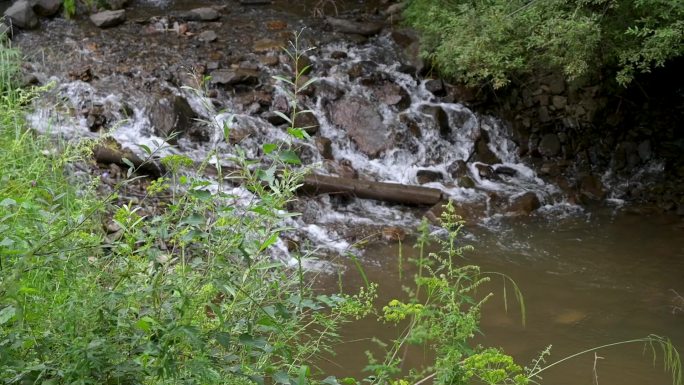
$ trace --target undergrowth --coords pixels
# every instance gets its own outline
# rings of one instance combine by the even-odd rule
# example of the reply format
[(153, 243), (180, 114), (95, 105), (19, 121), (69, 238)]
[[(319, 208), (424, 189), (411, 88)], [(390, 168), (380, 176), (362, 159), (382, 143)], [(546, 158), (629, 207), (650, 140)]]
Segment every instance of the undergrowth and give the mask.
[[(417, 246), (421, 251), (413, 287), (407, 289), (408, 300), (395, 299), (379, 309), (375, 305), (376, 285), (369, 283), (353, 294), (316, 295), (302, 268), (305, 255), (294, 254), (291, 261), (271, 257), (271, 250), (279, 246), (284, 220), (293, 215), (284, 208), (293, 198), (304, 172), (291, 168), (301, 163), (289, 143), (263, 145), (264, 160), (259, 163), (245, 159), (238, 145), (232, 155), (221, 154), (217, 147), (200, 166), (180, 154), (160, 159), (167, 173), (148, 186), (146, 197), (131, 202), (121, 193), (126, 185), (139, 181), (144, 164), (156, 161), (161, 148), (140, 147), (145, 157), (142, 165), (128, 164), (127, 178), (118, 183), (106, 197), (96, 194), (100, 181), (96, 177), (83, 182), (74, 178), (74, 164), (85, 164), (92, 142), (61, 144), (28, 129), (22, 117), (36, 92), (14, 88), (19, 54), (7, 47), (0, 47), (0, 150), (0, 302), (0, 384), (265, 384), (304, 385), (315, 382), (331, 385), (361, 383), (403, 385), (414, 383), (465, 384), (475, 380), (488, 384), (526, 384), (537, 380), (546, 367), (540, 359), (530, 369), (521, 366), (499, 349), (472, 346), (472, 338), (479, 330), (480, 307), (488, 299), (475, 291), (490, 279), (476, 266), (461, 264), (459, 257), (466, 248), (458, 244), (458, 235), (463, 225), (449, 205), (443, 218), (448, 235), (440, 241), (440, 252), (423, 253), (431, 237), (426, 223), (421, 227)], [(386, 341), (384, 357), (369, 356), (369, 376), (365, 379), (325, 377), (314, 365), (321, 354), (330, 352), (342, 324), (371, 314), (388, 323), (408, 323), (408, 327), (393, 341)], [(295, 126), (298, 95), (306, 85), (298, 81), (307, 69), (295, 66), (293, 78), (277, 77), (292, 98), (288, 132), (296, 140), (308, 140), (304, 130)], [(402, 353), (408, 344), (422, 345), (437, 355), (433, 366), (402, 375)], [(634, 341), (662, 347), (675, 383), (681, 384), (680, 358), (668, 340), (651, 337)], [(154, 210), (146, 210), (155, 193), (171, 197)], [(201, 172), (211, 164), (218, 169), (219, 182), (206, 179)], [(297, 64), (300, 46), (295, 42), (289, 54)], [(229, 140), (230, 123), (217, 128)], [(223, 161), (237, 166), (223, 169)]]

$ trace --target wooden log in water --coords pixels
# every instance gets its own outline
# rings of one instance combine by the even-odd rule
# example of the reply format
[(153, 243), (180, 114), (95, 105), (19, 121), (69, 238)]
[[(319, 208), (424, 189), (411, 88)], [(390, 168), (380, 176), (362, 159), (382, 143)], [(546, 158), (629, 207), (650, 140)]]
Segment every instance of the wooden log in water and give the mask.
[(157, 178), (164, 174), (164, 170), (162, 166), (153, 161), (148, 161), (146, 162), (134, 153), (129, 148), (122, 148), (120, 144), (113, 140), (106, 140), (93, 148), (93, 157), (95, 158), (96, 162), (106, 164), (114, 163), (126, 168), (130, 167), (123, 160), (124, 158), (128, 160), (138, 169), (138, 173), (147, 175), (153, 178)]
[(303, 181), (303, 186), (300, 188), (301, 192), (309, 194), (342, 194), (365, 199), (371, 199), (393, 203), (412, 205), (434, 205), (443, 200), (443, 192), (438, 189), (418, 186), (344, 178), (315, 174), (306, 175)]
[[(336, 194), (365, 199), (370, 199), (393, 203), (408, 205), (426, 205), (433, 206), (445, 200), (442, 190), (428, 187), (354, 179), (310, 173), (303, 178), (302, 185), (296, 193), (309, 195), (328, 194)], [(230, 175), (236, 182), (241, 180), (239, 169), (232, 167), (223, 167), (222, 172), (224, 176)], [(204, 172), (210, 175), (216, 177), (218, 173), (215, 167), (210, 164)]]

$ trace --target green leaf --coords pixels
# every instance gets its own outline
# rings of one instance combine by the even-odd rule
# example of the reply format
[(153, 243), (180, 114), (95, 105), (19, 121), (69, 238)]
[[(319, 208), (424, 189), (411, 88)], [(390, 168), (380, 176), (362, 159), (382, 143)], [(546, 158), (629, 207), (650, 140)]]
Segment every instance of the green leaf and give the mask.
[(269, 143), (267, 143), (262, 145), (262, 148), (265, 154), (269, 154), (276, 150), (278, 146), (275, 144)]
[(292, 150), (286, 150), (281, 152), (280, 151), (279, 157), (283, 162), (294, 165), (301, 165), (301, 161), (297, 154)]
[(288, 134), (296, 138), (301, 140), (308, 139), (310, 138), (309, 134), (303, 129), (309, 127), (300, 127), (298, 128), (288, 128), (287, 130)]
[(273, 374), (273, 380), (277, 383), (285, 385), (291, 385), (291, 380), (289, 376), (285, 373), (281, 371), (279, 371)]
[(266, 240), (259, 246), (259, 252), (260, 252), (266, 249), (276, 242), (278, 239), (279, 233), (275, 232)]
[(143, 144), (139, 145), (138, 145), (142, 150), (143, 148), (143, 151), (149, 155), (152, 153), (151, 149), (146, 145), (141, 145)]
[(152, 327), (156, 322), (155, 320), (148, 316), (144, 316), (136, 322), (135, 326), (140, 329), (146, 332), (150, 332)]
[(130, 161), (130, 160), (125, 157), (122, 157), (121, 159), (123, 163), (130, 167), (134, 169), (135, 167), (134, 163)]
[(14, 317), (16, 313), (16, 308), (13, 306), (8, 306), (0, 310), (0, 325), (2, 325), (6, 323)]
[(330, 376), (321, 381), (321, 383), (329, 385), (340, 385), (340, 384), (335, 376)]
[(282, 76), (275, 75), (277, 76), (273, 76), (273, 78), (279, 81), (281, 81), (290, 85), (293, 85), (294, 87), (294, 82)]
[(290, 124), (292, 124), (292, 119), (283, 113), (279, 111), (273, 111), (276, 115), (280, 117), (286, 121)]

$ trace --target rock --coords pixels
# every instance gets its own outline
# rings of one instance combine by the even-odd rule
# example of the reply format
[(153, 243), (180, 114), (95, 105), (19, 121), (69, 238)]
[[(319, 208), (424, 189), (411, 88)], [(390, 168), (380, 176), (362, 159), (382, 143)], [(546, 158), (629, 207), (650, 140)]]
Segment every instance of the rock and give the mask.
[(548, 87), (550, 92), (556, 95), (561, 94), (565, 91), (565, 80), (563, 76), (561, 75), (551, 77), (548, 81)]
[(350, 79), (355, 79), (374, 72), (378, 65), (374, 62), (365, 60), (367, 61), (360, 61), (355, 63), (348, 69), (347, 73)]
[(468, 166), (464, 160), (459, 159), (455, 161), (447, 167), (447, 172), (451, 175), (453, 179), (458, 179), (463, 177), (467, 175), (468, 171)]
[(272, 4), (273, 1), (271, 0), (240, 0), (240, 4), (243, 5), (267, 5)]
[(556, 176), (560, 175), (561, 171), (561, 170), (560, 166), (556, 163), (543, 163), (540, 169), (540, 173), (543, 175)]
[[(148, 113), (148, 117), (153, 128), (155, 135), (165, 139), (171, 137), (167, 141), (172, 144), (177, 143), (178, 136), (186, 134), (193, 124), (194, 120), (197, 116), (185, 98), (181, 96), (173, 95), (159, 98), (150, 109)], [(176, 136), (172, 136), (175, 132)]]
[(325, 100), (332, 101), (337, 100), (344, 95), (344, 91), (337, 86), (336, 84), (324, 79), (321, 79), (313, 84), (314, 91), (316, 96)]
[(33, 10), (39, 15), (45, 17), (49, 17), (55, 15), (59, 10), (61, 6), (62, 2), (61, 0), (35, 0), (33, 4)]
[(440, 79), (430, 79), (425, 82), (425, 88), (433, 94), (440, 97), (446, 96), (446, 89), (445, 89), (443, 81)]
[(547, 107), (543, 106), (538, 109), (538, 118), (540, 122), (545, 123), (549, 122), (551, 120), (551, 116), (550, 115)]
[(417, 171), (416, 175), (416, 179), (419, 184), (424, 184), (439, 181), (443, 179), (443, 175), (442, 172), (430, 170), (422, 169)]
[(330, 54), (330, 58), (338, 60), (347, 58), (348, 56), (349, 55), (345, 52), (341, 51), (335, 51)]
[(496, 174), (501, 175), (505, 175), (511, 177), (515, 177), (517, 174), (517, 170), (511, 167), (505, 166), (499, 166), (494, 169)]
[(441, 136), (445, 138), (449, 136), (451, 129), (448, 116), (446, 112), (439, 106), (422, 105), (420, 109), (421, 112), (431, 117), (439, 130)]
[(480, 137), (476, 141), (475, 145), (475, 149), (474, 160), (482, 162), (488, 164), (494, 164), (501, 163), (501, 161), (495, 153), (491, 149), (488, 144), (490, 140), (489, 135), (486, 130), (481, 130)]
[(105, 11), (93, 14), (90, 16), (90, 20), (99, 28), (107, 28), (116, 26), (124, 22), (126, 18), (125, 10), (117, 10), (115, 11)]
[(552, 106), (558, 110), (564, 110), (567, 104), (567, 97), (556, 95), (552, 97)]
[(486, 179), (494, 180), (498, 179), (497, 175), (495, 174), (494, 170), (490, 165), (480, 163), (475, 165), (476, 168), (480, 177)]
[(263, 55), (258, 58), (259, 62), (264, 65), (272, 67), (277, 65), (279, 64), (279, 60), (278, 56), (270, 55)]
[(317, 118), (313, 112), (301, 112), (296, 115), (294, 120), (294, 124), (296, 128), (302, 129), (310, 135), (314, 135), (318, 132), (319, 128), (319, 122)]
[(618, 170), (624, 169), (628, 171), (632, 170), (639, 164), (640, 160), (640, 156), (638, 152), (638, 147), (634, 142), (628, 141), (618, 143), (615, 151), (613, 160), (614, 162), (613, 167)]
[(343, 19), (330, 17), (326, 17), (325, 22), (332, 27), (334, 31), (346, 34), (352, 34), (366, 36), (370, 36), (378, 34), (383, 28), (383, 23), (367, 22), (359, 22)]
[(255, 41), (253, 45), (253, 51), (256, 52), (279, 51), (286, 46), (285, 42), (278, 40), (264, 38), (259, 40)]
[(188, 21), (213, 21), (219, 19), (220, 15), (216, 9), (209, 7), (202, 7), (196, 8), (191, 10), (185, 14), (181, 18)]
[(268, 111), (262, 114), (262, 118), (269, 122), (271, 124), (275, 126), (277, 126), (288, 123), (283, 117), (276, 113), (271, 111)]
[(286, 22), (282, 20), (270, 20), (265, 23), (266, 29), (270, 31), (280, 31), (285, 30), (288, 26), (287, 22)]
[(541, 203), (537, 195), (533, 192), (527, 192), (520, 195), (511, 197), (509, 204), (506, 210), (508, 213), (516, 215), (527, 215), (541, 207)]
[(393, 145), (393, 140), (390, 129), (384, 125), (382, 117), (369, 101), (358, 97), (345, 97), (330, 107), (330, 119), (333, 124), (346, 131), (349, 136), (356, 144), (360, 151), (372, 158), (377, 157), (382, 152)]
[(391, 5), (386, 9), (384, 13), (387, 15), (400, 15), (406, 7), (407, 3), (403, 2), (399, 2)]
[(13, 26), (23, 29), (34, 29), (39, 27), (39, 21), (37, 16), (34, 12), (28, 0), (18, 0), (11, 6), (5, 10), (4, 15), (11, 20)]
[(538, 150), (541, 155), (547, 157), (553, 157), (559, 154), (561, 149), (561, 144), (557, 134), (551, 133), (543, 136), (540, 141), (538, 146)]
[(651, 144), (649, 140), (644, 140), (639, 144), (637, 149), (639, 156), (643, 162), (646, 162), (651, 159), (652, 155), (652, 153)]
[(356, 179), (359, 177), (358, 172), (353, 166), (351, 161), (347, 159), (341, 159), (335, 170), (338, 175), (343, 178)]
[(216, 40), (217, 39), (217, 35), (214, 31), (210, 30), (206, 30), (208, 31), (204, 31), (198, 35), (198, 40), (202, 41), (203, 42), (212, 42)]
[(298, 58), (297, 62), (297, 66), (296, 67), (299, 72), (304, 75), (309, 74), (312, 70), (313, 69), (311, 60), (308, 56), (304, 55), (302, 55)]
[(324, 159), (328, 160), (332, 160), (334, 159), (332, 151), (332, 141), (326, 137), (318, 136), (315, 140), (315, 144), (320, 154)]
[(107, 7), (111, 10), (118, 10), (123, 9), (126, 5), (128, 1), (129, 0), (106, 0)]
[(408, 92), (402, 87), (394, 83), (389, 82), (385, 82), (380, 85), (373, 87), (372, 91), (375, 97), (381, 102), (389, 106), (396, 106), (401, 112), (410, 106), (411, 101)]
[(222, 69), (211, 72), (209, 83), (214, 85), (231, 86), (239, 84), (244, 84), (253, 85), (258, 83), (259, 79), (258, 76), (260, 71), (245, 69), (239, 69)]
[(589, 174), (585, 174), (580, 178), (579, 183), (579, 192), (581, 200), (586, 203), (592, 201), (599, 201), (605, 199), (606, 193), (602, 183), (599, 178), (593, 175)]

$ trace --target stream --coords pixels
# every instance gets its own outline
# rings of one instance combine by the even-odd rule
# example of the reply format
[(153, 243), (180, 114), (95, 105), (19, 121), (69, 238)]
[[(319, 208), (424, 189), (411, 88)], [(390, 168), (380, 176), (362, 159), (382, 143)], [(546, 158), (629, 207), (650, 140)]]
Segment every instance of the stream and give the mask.
[[(201, 162), (215, 149), (224, 163), (240, 146), (248, 158), (260, 158), (263, 144), (292, 142), (302, 160), (322, 174), (437, 188), (456, 203), (468, 223), (462, 241), (475, 247), (464, 260), (515, 279), (525, 297), (527, 321), (523, 327), (517, 307), (510, 303), (506, 313), (498, 281), (486, 288), (496, 294), (483, 311), (481, 344), (500, 346), (525, 365), (549, 345), (553, 345), (551, 361), (590, 347), (655, 334), (669, 337), (680, 351), (684, 351), (684, 284), (684, 224), (680, 218), (624, 205), (619, 187), (627, 181), (607, 175), (605, 181), (611, 192), (598, 205), (579, 207), (560, 185), (539, 176), (536, 167), (525, 162), (505, 124), (495, 117), (478, 114), (457, 101), (444, 85), (416, 75), (421, 64), (416, 55), (415, 37), (401, 28), (387, 28), (370, 37), (333, 31), (318, 18), (311, 17), (319, 3), (328, 15), (334, 12), (330, 1), (277, 2), (267, 6), (243, 6), (236, 2), (142, 0), (129, 5), (127, 23), (101, 31), (84, 18), (42, 20), (41, 30), (19, 34), (14, 40), (28, 58), (25, 67), (39, 83), (53, 85), (37, 102), (28, 120), (35, 130), (69, 139), (109, 135), (122, 145), (140, 153), (140, 145), (156, 147), (183, 121), (182, 134), (160, 154), (181, 153)], [(397, 255), (400, 246), (405, 260), (413, 253), (411, 235), (426, 210), (365, 200), (323, 195), (296, 201), (290, 209), (303, 214), (286, 224), (294, 229), (278, 242), (275, 255), (287, 258), (288, 242), (311, 244), (320, 260), (309, 265), (326, 287), (337, 287), (340, 271), (345, 288), (363, 284), (346, 252), (356, 253), (371, 281), (381, 282), (380, 302), (399, 296), (410, 271), (399, 277)], [(604, 384), (665, 385), (668, 379), (640, 344), (601, 351), (594, 370), (594, 354), (580, 357), (548, 371), (544, 384), (593, 384)], [(282, 84), (272, 78), (292, 73), (292, 64), (279, 48), (293, 37), (290, 31), (301, 31), (302, 46), (313, 69), (309, 76), (317, 79), (312, 90), (301, 96), (301, 104), (312, 111), (305, 124), (314, 126), (311, 140), (290, 139), (273, 111), (289, 112)], [(344, 331), (344, 342), (335, 348), (337, 356), (320, 364), (332, 374), (361, 376), (370, 335), (391, 338), (396, 331), (372, 320), (363, 320)], [(340, 17), (363, 19), (365, 24), (385, 19), (382, 2), (337, 1)], [(220, 20), (185, 22), (178, 12), (219, 4)], [(409, 234), (401, 244), (368, 236), (394, 230)], [(643, 183), (663, 169), (655, 159), (642, 168)], [(405, 366), (421, 365), (430, 359), (422, 352), (411, 352)], [(222, 123), (232, 125), (230, 142), (222, 139)], [(363, 250), (351, 246), (363, 239), (373, 239)], [(216, 40), (199, 40), (207, 30), (216, 33)], [(197, 80), (209, 75), (207, 85)]]

